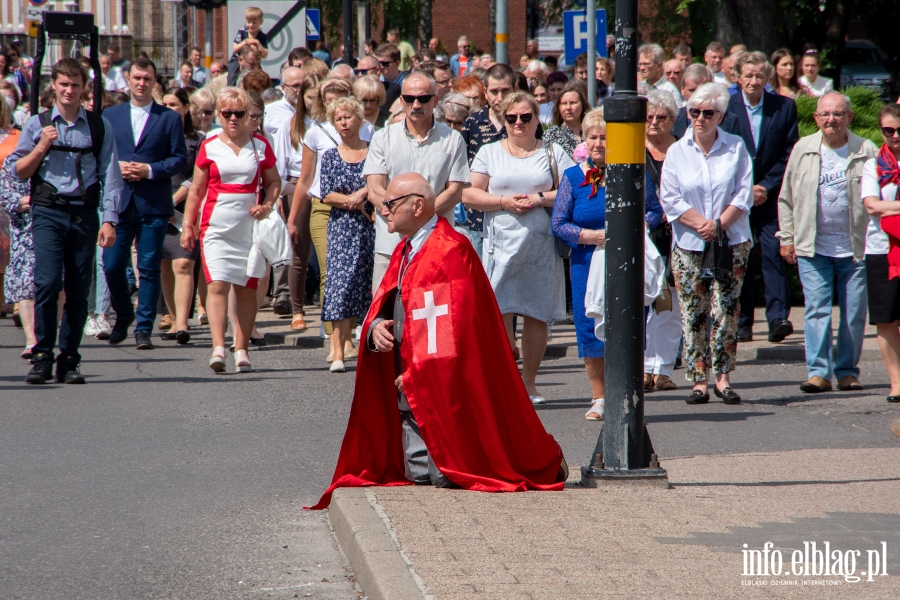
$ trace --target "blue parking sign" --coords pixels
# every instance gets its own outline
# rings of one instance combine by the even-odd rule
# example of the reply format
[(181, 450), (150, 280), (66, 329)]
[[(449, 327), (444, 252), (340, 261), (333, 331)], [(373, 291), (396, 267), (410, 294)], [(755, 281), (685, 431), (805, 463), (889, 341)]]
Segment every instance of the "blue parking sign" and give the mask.
[[(585, 10), (563, 11), (564, 41), (565, 58), (566, 64), (573, 65), (578, 55), (587, 52), (587, 22)], [(596, 9), (596, 48), (600, 56), (607, 57), (606, 38), (606, 9)]]
[(306, 9), (307, 29), (307, 40), (317, 40), (321, 38), (320, 9)]

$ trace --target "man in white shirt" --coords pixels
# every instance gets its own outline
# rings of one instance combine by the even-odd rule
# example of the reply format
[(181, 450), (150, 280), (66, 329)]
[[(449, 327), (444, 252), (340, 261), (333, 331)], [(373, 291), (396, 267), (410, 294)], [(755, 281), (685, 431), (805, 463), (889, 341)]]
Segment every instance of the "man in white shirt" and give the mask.
[[(839, 390), (863, 390), (858, 379), (867, 308), (864, 257), (868, 217), (861, 199), (860, 183), (865, 163), (879, 153), (875, 145), (847, 130), (853, 116), (849, 98), (837, 92), (831, 92), (819, 99), (815, 119), (820, 131), (802, 139), (795, 144), (786, 169), (778, 203), (781, 255), (788, 263), (797, 264), (805, 298), (804, 330), (808, 379), (799, 386), (806, 393), (832, 391), (831, 376), (835, 376)], [(835, 290), (839, 299), (840, 313), (836, 352), (832, 347), (832, 306)]]
[(725, 56), (725, 48), (719, 41), (713, 41), (707, 47), (704, 58), (706, 64), (713, 74), (714, 82), (721, 84), (728, 85), (728, 81), (725, 74), (722, 69)]
[[(289, 145), (290, 135), (285, 136), (283, 130), (289, 130), (296, 111), (296, 105), (304, 77), (300, 68), (287, 66), (281, 74), (283, 98), (265, 107), (264, 128), (266, 134), (273, 143), (273, 150), (276, 156), (279, 173), (282, 177), (282, 188), (284, 192), (281, 198), (283, 215), (289, 214), (290, 204), (300, 172), (289, 172), (286, 167), (289, 158), (296, 150)], [(290, 264), (274, 268), (273, 294), (274, 298), (273, 309), (274, 314), (281, 316), (293, 315), (290, 293), (289, 280)]]
[(464, 185), (470, 182), (465, 146), (460, 133), (433, 119), (433, 110), (437, 103), (437, 87), (433, 79), (420, 72), (414, 72), (403, 81), (401, 101), (406, 117), (403, 121), (384, 128), (373, 136), (363, 171), (369, 191), (368, 200), (376, 207), (375, 269), (373, 277), (373, 289), (377, 289), (390, 262), (390, 256), (399, 241), (399, 235), (390, 233), (381, 210), (385, 191), (391, 180), (404, 173), (416, 172), (422, 175), (437, 193), (436, 212), (454, 223), (453, 210), (460, 201)]
[(101, 72), (103, 76), (103, 86), (106, 91), (113, 92), (125, 91), (128, 86), (120, 70), (116, 69), (112, 69), (112, 60), (108, 55), (104, 54), (99, 57)]
[(677, 87), (663, 76), (664, 72), (665, 53), (662, 47), (657, 44), (644, 44), (639, 47), (638, 54), (638, 70), (639, 78), (647, 84), (648, 88), (653, 88), (671, 94), (679, 108), (683, 105), (683, 99)]

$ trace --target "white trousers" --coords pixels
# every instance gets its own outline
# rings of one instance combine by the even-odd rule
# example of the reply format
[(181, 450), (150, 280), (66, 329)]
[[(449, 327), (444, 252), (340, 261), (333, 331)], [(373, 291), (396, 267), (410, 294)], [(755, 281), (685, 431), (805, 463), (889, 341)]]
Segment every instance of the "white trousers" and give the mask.
[(658, 314), (651, 309), (649, 315), (646, 327), (646, 345), (644, 355), (644, 373), (647, 374), (671, 376), (673, 371), (682, 333), (682, 327), (680, 309), (677, 296), (673, 287), (672, 292), (672, 309)]

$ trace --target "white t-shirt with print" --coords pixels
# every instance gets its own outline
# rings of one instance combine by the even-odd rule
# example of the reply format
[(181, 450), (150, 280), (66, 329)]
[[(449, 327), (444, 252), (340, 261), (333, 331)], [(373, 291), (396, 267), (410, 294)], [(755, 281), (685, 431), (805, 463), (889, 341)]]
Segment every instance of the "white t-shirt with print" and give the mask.
[(816, 254), (835, 258), (853, 256), (850, 229), (850, 209), (847, 189), (846, 170), (848, 165), (849, 145), (845, 145), (837, 149), (832, 149), (825, 146), (820, 146), (820, 156), (821, 162), (819, 178), (816, 225)]
[[(897, 201), (898, 185), (891, 183), (882, 188), (879, 183), (877, 171), (877, 158), (871, 158), (864, 165), (861, 187), (861, 202), (867, 197), (877, 197), (884, 201)], [(889, 238), (882, 230), (880, 224), (880, 217), (869, 215), (866, 238), (866, 254), (881, 255), (886, 255), (890, 247)]]

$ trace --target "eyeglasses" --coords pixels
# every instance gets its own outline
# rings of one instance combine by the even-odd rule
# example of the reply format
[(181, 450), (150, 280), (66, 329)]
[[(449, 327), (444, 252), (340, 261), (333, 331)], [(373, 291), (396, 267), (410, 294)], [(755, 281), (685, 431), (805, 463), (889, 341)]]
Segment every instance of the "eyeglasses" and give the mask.
[(404, 94), (400, 96), (405, 104), (411, 105), (418, 101), (422, 105), (429, 103), (434, 97), (434, 95), (427, 94), (425, 95), (412, 95)]
[(698, 119), (702, 115), (704, 119), (710, 120), (720, 111), (713, 109), (705, 109), (703, 110), (699, 109), (693, 108), (688, 111), (692, 119)]
[(680, 76), (683, 72), (679, 70), (671, 70), (669, 71), (665, 71), (665, 75), (668, 77), (669, 76)]
[(831, 118), (840, 119), (847, 115), (847, 112), (841, 111), (837, 111), (833, 112), (816, 113), (820, 119), (827, 119)]
[(244, 118), (247, 112), (243, 110), (237, 110), (233, 111), (229, 110), (223, 110), (219, 112), (224, 119), (229, 120), (233, 117), (235, 117), (239, 120)]
[(302, 83), (290, 85), (291, 84), (281, 83), (282, 87), (290, 88), (291, 89), (295, 92), (299, 92), (302, 87)]
[(371, 67), (373, 68), (365, 69), (361, 69), (359, 68), (354, 70), (354, 73), (358, 76), (364, 76), (368, 74), (372, 71), (376, 69), (378, 67)]
[(214, 114), (214, 110), (204, 110), (203, 109), (202, 114), (206, 116), (211, 116)]
[(409, 194), (402, 196), (398, 197), (388, 200), (386, 199), (382, 201), (383, 206), (390, 212), (392, 212), (399, 205), (400, 201), (412, 196), (421, 198), (425, 198), (418, 194)]
[(514, 125), (519, 119), (524, 124), (530, 123), (533, 117), (533, 113), (523, 113), (521, 114), (509, 114), (505, 115), (505, 121), (510, 125)]
[(655, 122), (662, 123), (667, 121), (669, 115), (648, 115), (646, 119), (647, 123)]
[(258, 114), (250, 114), (249, 117), (252, 120), (257, 121), (261, 119), (263, 115), (260, 113)]
[(885, 138), (893, 138), (895, 135), (900, 136), (900, 128), (894, 128), (884, 126), (880, 128), (882, 133)]
[(375, 105), (379, 104), (379, 102), (378, 98), (363, 98), (359, 101), (363, 104), (375, 104)]

